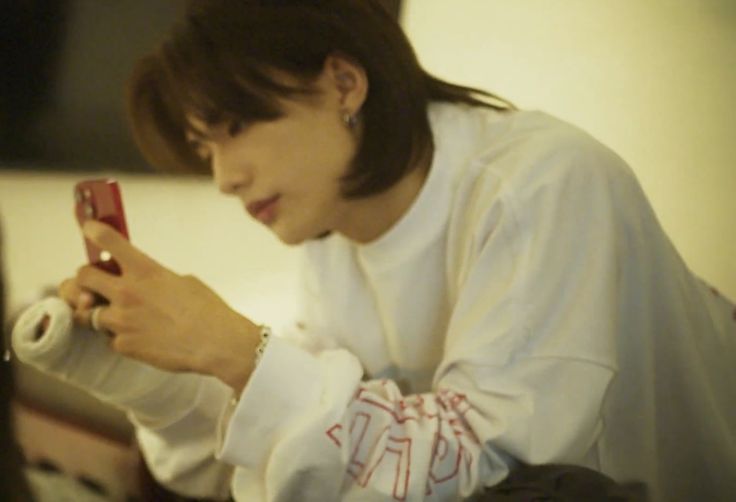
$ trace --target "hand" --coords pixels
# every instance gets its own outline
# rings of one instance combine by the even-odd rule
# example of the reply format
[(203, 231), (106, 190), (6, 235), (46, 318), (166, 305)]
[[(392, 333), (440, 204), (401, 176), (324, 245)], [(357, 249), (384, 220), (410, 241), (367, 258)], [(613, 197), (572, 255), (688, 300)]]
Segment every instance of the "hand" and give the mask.
[(123, 270), (120, 276), (113, 275), (91, 265), (80, 268), (75, 278), (64, 281), (60, 287), (60, 296), (75, 309), (75, 321), (89, 326), (94, 293), (104, 297), (109, 303), (98, 313), (98, 325), (112, 333), (111, 345), (115, 351), (169, 371), (191, 371), (215, 376), (240, 393), (254, 367), (254, 351), (259, 342), (259, 327), (233, 310), (209, 288), (195, 277), (178, 275), (164, 267), (140, 251), (108, 225), (90, 220), (83, 227), (84, 235), (97, 245), (109, 252)]

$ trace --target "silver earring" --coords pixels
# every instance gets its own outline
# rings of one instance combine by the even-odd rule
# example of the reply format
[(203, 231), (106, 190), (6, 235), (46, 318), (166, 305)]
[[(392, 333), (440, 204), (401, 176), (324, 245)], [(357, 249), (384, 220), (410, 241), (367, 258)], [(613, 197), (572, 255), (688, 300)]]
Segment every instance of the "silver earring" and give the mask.
[(342, 118), (345, 125), (350, 129), (354, 129), (357, 125), (358, 119), (356, 114), (352, 114), (349, 112), (344, 112)]

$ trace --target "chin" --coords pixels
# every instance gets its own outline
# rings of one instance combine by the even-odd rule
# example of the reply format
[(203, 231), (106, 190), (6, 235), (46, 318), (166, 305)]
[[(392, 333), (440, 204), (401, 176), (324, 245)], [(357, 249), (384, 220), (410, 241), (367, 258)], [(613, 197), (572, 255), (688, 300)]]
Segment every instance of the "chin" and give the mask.
[(296, 239), (284, 238), (280, 236), (279, 235), (279, 240), (284, 244), (288, 246), (296, 246), (301, 244), (305, 242), (306, 239)]
[(332, 234), (332, 230), (306, 231), (289, 231), (289, 229), (275, 227), (271, 229), (281, 242), (287, 245), (292, 246), (303, 244), (304, 242), (320, 240), (327, 238)]
[(276, 227), (271, 229), (278, 239), (284, 244), (289, 246), (293, 246), (301, 244), (306, 241), (310, 239), (310, 236), (298, 231), (290, 231), (290, 229), (285, 229)]

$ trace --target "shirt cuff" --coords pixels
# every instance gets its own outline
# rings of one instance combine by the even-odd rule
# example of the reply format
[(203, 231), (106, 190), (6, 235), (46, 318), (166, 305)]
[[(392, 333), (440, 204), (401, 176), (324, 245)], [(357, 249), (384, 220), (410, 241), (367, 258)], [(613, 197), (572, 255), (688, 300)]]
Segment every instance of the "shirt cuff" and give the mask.
[(282, 434), (306, 415), (306, 411), (319, 403), (322, 389), (320, 362), (315, 356), (283, 339), (272, 337), (267, 348), (238, 400), (232, 400), (222, 416), (218, 429), (217, 458), (234, 465), (254, 469), (264, 465), (267, 457)]

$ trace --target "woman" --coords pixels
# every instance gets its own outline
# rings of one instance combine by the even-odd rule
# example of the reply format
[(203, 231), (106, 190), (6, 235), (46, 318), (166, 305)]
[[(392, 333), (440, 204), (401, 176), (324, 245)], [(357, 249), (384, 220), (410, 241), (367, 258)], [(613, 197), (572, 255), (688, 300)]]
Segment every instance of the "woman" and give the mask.
[[(85, 236), (111, 252), (124, 271), (117, 277), (87, 266), (59, 287), (62, 301), (50, 300), (34, 315), (72, 316), (77, 323), (113, 333), (109, 349), (100, 337), (85, 338), (89, 351), (71, 343), (51, 361), (29, 350), (25, 358), (84, 386), (105, 399), (129, 410), (148, 464), (159, 480), (181, 493), (197, 497), (232, 496), (238, 500), (459, 500), (498, 484), (520, 464), (565, 463), (597, 470), (620, 482), (643, 480), (655, 500), (725, 500), (736, 492), (731, 474), (736, 466), (734, 392), (726, 383), (736, 378), (734, 307), (690, 274), (660, 228), (632, 173), (619, 157), (578, 129), (541, 113), (521, 111), (495, 96), (434, 79), (422, 70), (402, 32), (375, 0), (256, 1), (211, 0), (192, 3), (186, 17), (159, 49), (141, 61), (130, 83), (129, 102), (133, 128), (142, 151), (159, 167), (211, 172), (222, 193), (240, 198), (247, 212), (287, 244), (304, 246), (303, 312), (293, 333), (272, 337), (268, 328), (234, 311), (197, 279), (175, 275), (103, 225), (91, 223), (84, 227)], [(92, 292), (105, 297), (110, 304), (94, 306)]]

